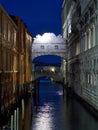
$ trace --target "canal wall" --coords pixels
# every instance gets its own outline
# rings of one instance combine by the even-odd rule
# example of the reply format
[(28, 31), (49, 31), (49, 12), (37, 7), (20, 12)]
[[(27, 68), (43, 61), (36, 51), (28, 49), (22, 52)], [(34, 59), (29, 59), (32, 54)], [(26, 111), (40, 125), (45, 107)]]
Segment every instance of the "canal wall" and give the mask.
[[(98, 0), (92, 1), (94, 0), (80, 1), (74, 1), (74, 3), (72, 3), (72, 0), (71, 0), (67, 2), (64, 1), (63, 8), (63, 20), (62, 18), (63, 24), (63, 35), (65, 39), (67, 39), (68, 44), (67, 45), (67, 75), (68, 87), (71, 87), (74, 93), (80, 97), (87, 105), (89, 109), (90, 109), (94, 112), (98, 112)], [(69, 7), (69, 8), (66, 7), (70, 6)]]
[(82, 103), (82, 104), (92, 115), (98, 119), (98, 110), (97, 110), (93, 107), (91, 106), (93, 105), (91, 105), (86, 101), (78, 95), (77, 94), (73, 92), (73, 94), (78, 101)]
[(80, 77), (78, 82), (75, 84), (74, 89), (75, 93), (84, 100), (87, 104), (87, 105), (89, 108), (90, 109), (98, 115), (98, 73), (97, 75), (98, 69), (98, 45), (89, 50), (83, 53), (79, 56), (79, 62), (80, 60), (79, 65), (80, 72), (79, 77)]
[(96, 115), (98, 116), (98, 45), (96, 45), (96, 46), (90, 49), (76, 57), (79, 60), (74, 60), (73, 67), (74, 65), (73, 71), (74, 69), (73, 73), (74, 77), (72, 77), (72, 82), (71, 87), (73, 91), (81, 100), (88, 108), (91, 111)]
[(75, 58), (77, 58), (77, 61), (76, 59), (72, 60), (75, 61), (71, 64), (73, 64), (73, 71), (70, 84), (71, 84), (71, 87), (69, 87), (74, 93), (74, 94), (78, 96), (79, 98), (88, 109), (95, 115), (98, 116), (98, 45), (94, 47), (93, 48), (88, 50), (89, 51), (84, 52)]
[[(11, 130), (15, 129), (13, 130), (19, 130), (23, 129), (22, 126), (25, 122), (26, 124), (25, 119), (26, 121), (25, 116), (27, 114), (31, 115), (29, 114), (31, 114), (31, 110), (32, 106), (31, 107), (32, 102), (31, 101), (31, 97), (29, 95), (25, 95), (25, 97), (20, 100), (18, 100), (20, 101), (10, 106), (10, 108), (5, 110), (2, 114), (1, 116), (0, 114), (0, 130), (7, 128), (9, 130), (9, 129)], [(28, 113), (25, 111), (28, 110)], [(30, 110), (27, 109), (31, 108), (30, 109)], [(30, 105), (27, 105), (28, 104)]]

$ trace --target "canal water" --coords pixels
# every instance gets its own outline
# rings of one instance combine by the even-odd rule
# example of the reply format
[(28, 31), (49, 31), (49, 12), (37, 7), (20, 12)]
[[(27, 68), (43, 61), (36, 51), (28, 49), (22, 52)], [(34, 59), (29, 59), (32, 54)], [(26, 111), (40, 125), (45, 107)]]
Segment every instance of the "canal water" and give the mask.
[(39, 103), (37, 107), (33, 107), (32, 113), (31, 130), (98, 130), (98, 120), (87, 111), (82, 105), (82, 104), (73, 97), (67, 97), (65, 93), (65, 96), (63, 96), (62, 87), (62, 85), (58, 84), (52, 84), (48, 82), (44, 83), (40, 83), (40, 98)]
[[(13, 117), (16, 119), (14, 120), (13, 118), (14, 124), (10, 121), (7, 123), (12, 125), (10, 125), (10, 129), (6, 129), (8, 130), (98, 130), (98, 119), (97, 119), (89, 112), (85, 108), (79, 101), (74, 98), (76, 97), (69, 97), (65, 94), (63, 97), (62, 85), (60, 84), (53, 84), (50, 82), (41, 82), (40, 84), (40, 88), (39, 101), (37, 105), (38, 106), (34, 106), (34, 102), (33, 98), (30, 98), (30, 97), (22, 101), (22, 105), (19, 109), (18, 107), (18, 113), (19, 117), (17, 118), (15, 118), (15, 117), (17, 114)], [(14, 113), (17, 112), (17, 109), (16, 109)], [(18, 119), (20, 120), (17, 120)]]

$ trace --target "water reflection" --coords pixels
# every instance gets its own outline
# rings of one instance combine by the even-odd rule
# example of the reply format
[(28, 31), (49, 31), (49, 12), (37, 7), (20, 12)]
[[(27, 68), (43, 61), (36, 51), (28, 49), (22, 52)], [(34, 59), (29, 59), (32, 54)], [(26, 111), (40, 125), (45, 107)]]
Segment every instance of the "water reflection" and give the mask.
[(33, 108), (32, 122), (32, 126), (31, 130), (97, 130), (98, 128), (98, 120), (97, 120), (73, 97), (67, 97), (66, 94), (63, 98), (62, 87), (59, 85), (58, 85), (54, 87), (50, 85), (50, 86), (46, 84), (41, 84), (40, 90), (40, 101), (36, 111)]
[(32, 130), (34, 129), (35, 130), (41, 130), (39, 129), (44, 130), (51, 130), (52, 128), (53, 123), (52, 125), (53, 120), (52, 117), (52, 111), (51, 113), (52, 109), (51, 104), (44, 104), (44, 106), (42, 106), (37, 109), (37, 113), (33, 114), (33, 118), (34, 118), (36, 119), (32, 121), (33, 126), (32, 124)]
[(19, 110), (19, 130), (31, 130), (31, 120), (32, 110), (31, 112), (32, 108), (31, 103), (31, 98), (26, 98), (28, 99), (24, 99), (26, 100), (22, 102), (25, 102), (21, 104), (23, 105), (24, 103), (24, 106), (21, 106)]
[[(82, 103), (78, 102), (74, 97), (67, 96), (66, 93), (64, 97), (63, 98), (62, 87), (62, 86), (58, 84), (54, 86), (48, 83), (43, 83), (45, 84), (40, 84), (40, 98), (39, 102), (37, 106), (34, 106), (33, 101), (33, 99), (29, 97), (22, 101), (21, 105), (19, 108), (15, 109), (17, 111), (13, 111), (16, 113), (20, 112), (19, 113), (19, 119), (18, 121), (15, 117), (15, 115), (18, 115), (13, 113), (13, 116), (11, 116), (12, 122), (14, 121), (15, 122), (15, 119), (18, 122), (14, 123), (18, 125), (18, 129), (13, 129), (16, 130), (98, 130), (98, 119), (94, 118), (81, 104)], [(14, 125), (13, 127), (15, 127)], [(12, 128), (11, 130), (13, 130)]]
[[(73, 97), (69, 97), (65, 95), (63, 98), (62, 87), (62, 86), (58, 84), (54, 85), (54, 86), (50, 84), (46, 83), (44, 84), (40, 84), (40, 98), (38, 106), (33, 106), (33, 99), (29, 97), (26, 97), (26, 98), (22, 100), (20, 107), (15, 109), (13, 115), (11, 115), (11, 121), (10, 123), (14, 130), (18, 129), (16, 130), (98, 130), (98, 120), (93, 116), (82, 106), (80, 102), (79, 102)], [(19, 118), (18, 116), (19, 114)], [(13, 123), (14, 121), (14, 125)], [(11, 130), (13, 130), (12, 128)]]

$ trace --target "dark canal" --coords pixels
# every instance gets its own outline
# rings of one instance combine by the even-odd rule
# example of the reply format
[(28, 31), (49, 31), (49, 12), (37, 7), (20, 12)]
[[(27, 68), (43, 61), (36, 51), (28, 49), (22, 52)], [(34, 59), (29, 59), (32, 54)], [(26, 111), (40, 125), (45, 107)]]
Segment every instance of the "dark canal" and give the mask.
[(19, 125), (16, 130), (98, 130), (98, 120), (83, 107), (83, 105), (73, 97), (66, 97), (66, 93), (64, 97), (62, 91), (62, 86), (59, 84), (52, 84), (48, 82), (43, 82), (45, 83), (40, 83), (40, 98), (39, 102), (37, 106), (34, 106), (34, 102), (32, 98), (31, 100), (30, 98), (25, 101), (23, 101), (24, 107), (22, 107), (23, 111), (23, 113), (20, 108), (19, 110), (19, 119), (18, 123)]
[(62, 87), (62, 86), (58, 84), (54, 85), (52, 85), (48, 83), (41, 83), (40, 86), (40, 99), (38, 107), (33, 109), (32, 118), (32, 126), (31, 130), (98, 130), (98, 120), (95, 119), (80, 103), (73, 97), (66, 97), (66, 94), (63, 98)]

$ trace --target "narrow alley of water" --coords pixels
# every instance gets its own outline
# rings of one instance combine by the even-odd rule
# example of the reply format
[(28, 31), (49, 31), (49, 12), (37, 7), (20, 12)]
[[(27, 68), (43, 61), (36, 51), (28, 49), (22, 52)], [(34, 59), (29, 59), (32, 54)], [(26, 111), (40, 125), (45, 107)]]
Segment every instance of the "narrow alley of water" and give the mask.
[(37, 107), (33, 106), (32, 109), (32, 115), (31, 130), (98, 130), (98, 120), (84, 108), (82, 104), (73, 97), (66, 97), (66, 93), (64, 97), (63, 98), (62, 87), (60, 84), (54, 84), (54, 85), (50, 83), (41, 83), (40, 86), (40, 98), (39, 103)]
[[(60, 84), (53, 84), (49, 82), (41, 82), (40, 85), (40, 91), (39, 102), (36, 107), (35, 105), (34, 107), (34, 101), (33, 96), (31, 99), (31, 96), (24, 99), (22, 99), (22, 105), (14, 111), (14, 115), (14, 119), (12, 117), (13, 117), (12, 114), (10, 119), (8, 122), (7, 126), (9, 126), (9, 129), (6, 130), (98, 130), (98, 119), (97, 119), (88, 111), (87, 110), (74, 96), (69, 97), (65, 94), (63, 97), (62, 89), (62, 85)], [(12, 119), (14, 120), (14, 124), (13, 122)], [(19, 112), (17, 112), (18, 109)], [(16, 114), (15, 114), (16, 112), (18, 113)]]

